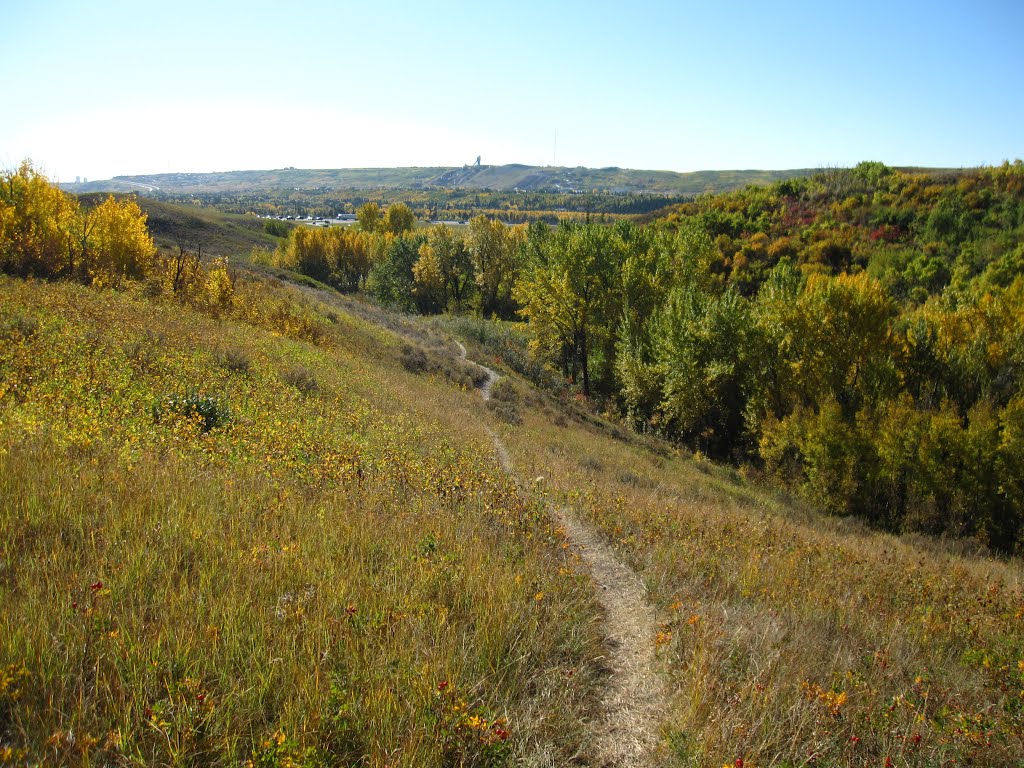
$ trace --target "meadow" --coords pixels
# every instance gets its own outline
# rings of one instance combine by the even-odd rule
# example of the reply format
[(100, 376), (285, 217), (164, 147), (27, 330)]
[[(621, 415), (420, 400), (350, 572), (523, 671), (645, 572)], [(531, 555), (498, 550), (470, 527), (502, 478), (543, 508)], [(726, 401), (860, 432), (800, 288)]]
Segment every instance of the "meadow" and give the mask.
[(1019, 561), (989, 557), (962, 542), (879, 533), (854, 520), (828, 517), (756, 480), (697, 455), (653, 450), (647, 441), (566, 416), (545, 396), (519, 427), (500, 430), (515, 465), (551, 504), (571, 507), (642, 575), (661, 622), (654, 642), (671, 687), (672, 712), (662, 727), (665, 764), (693, 766), (856, 766), (1024, 765), (1024, 572)]
[[(141, 285), (118, 291), (1, 278), (0, 407), (0, 763), (15, 765), (413, 765), (562, 764), (587, 746), (587, 707), (599, 677), (600, 639), (587, 578), (572, 566), (542, 507), (499, 471), (480, 423), (487, 413), (474, 392), (404, 370), (398, 339), (282, 284), (241, 280), (235, 300), (278, 309), (215, 316), (143, 294)], [(306, 324), (279, 322), (283, 306)]]

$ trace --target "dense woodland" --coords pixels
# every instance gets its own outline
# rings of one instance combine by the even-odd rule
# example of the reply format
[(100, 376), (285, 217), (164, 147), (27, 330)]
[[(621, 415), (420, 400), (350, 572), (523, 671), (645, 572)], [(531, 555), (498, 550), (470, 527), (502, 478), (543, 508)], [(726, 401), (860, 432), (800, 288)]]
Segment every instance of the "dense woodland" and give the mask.
[[(566, 221), (554, 228), (540, 222), (513, 227), (480, 215), (465, 228), (414, 228), (416, 214), (405, 204), (363, 204), (356, 228), (296, 228), (276, 253), (259, 254), (258, 259), (295, 270), (345, 291), (366, 291), (385, 303), (425, 314), (451, 312), (529, 322), (532, 352), (596, 402), (634, 425), (797, 490), (831, 513), (862, 516), (885, 528), (972, 537), (1005, 552), (1024, 545), (1024, 323), (1024, 167), (1020, 162), (941, 176), (900, 172), (875, 162), (684, 203), (643, 224)], [(10, 273), (108, 282), (145, 273), (155, 263), (173, 287), (190, 262), (152, 255), (141, 238), (135, 202), (109, 200), (85, 212), (26, 166), (3, 180), (0, 268)], [(222, 265), (207, 274), (196, 261), (192, 290), (227, 296), (231, 279)]]
[(403, 205), (360, 208), (360, 230), (298, 230), (278, 253), (277, 261), (349, 291), (364, 288), (384, 302), (424, 313), (473, 312), (489, 317), (528, 319), (533, 352), (595, 399), (637, 427), (775, 479), (838, 515), (860, 515), (885, 528), (974, 537), (1005, 552), (1021, 547), (1024, 504), (1024, 323), (1024, 165), (1017, 163), (941, 176), (899, 172), (877, 163), (694, 200), (645, 224), (568, 222), (507, 227), (485, 217), (474, 218), (464, 233), (442, 226), (413, 231), (413, 213)]

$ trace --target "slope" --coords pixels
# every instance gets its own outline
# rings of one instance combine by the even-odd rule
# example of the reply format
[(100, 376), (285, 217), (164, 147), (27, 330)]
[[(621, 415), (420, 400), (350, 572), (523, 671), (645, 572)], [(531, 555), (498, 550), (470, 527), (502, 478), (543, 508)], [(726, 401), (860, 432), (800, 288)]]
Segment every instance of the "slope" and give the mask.
[(575, 569), (547, 517), (491, 462), (479, 397), (439, 376), (407, 373), (398, 337), (277, 282), (241, 277), (230, 310), (184, 305), (136, 285), (116, 292), (0, 278), (0, 753), (5, 761), (71, 765), (99, 763), (309, 765), (564, 764), (590, 742), (587, 716), (599, 680), (596, 610), (585, 576)]
[[(467, 338), (470, 356), (500, 370), (486, 409), (461, 362), (453, 342), (422, 324), (345, 297), (243, 276), (230, 311), (181, 306), (169, 297), (4, 279), (0, 281), (0, 586), (0, 750), (16, 762), (80, 765), (98, 762), (423, 765), (846, 765), (1014, 764), (1024, 757), (1024, 596), (1021, 563), (980, 558), (921, 539), (886, 536), (818, 515), (740, 476), (623, 431), (531, 387)], [(622, 650), (639, 657), (639, 677), (667, 691), (649, 707), (628, 694)]]
[(477, 189), (563, 192), (652, 193), (685, 196), (736, 189), (751, 184), (766, 184), (784, 179), (809, 175), (812, 169), (774, 170), (742, 170), (685, 172), (636, 170), (611, 167), (598, 169), (511, 164), (499, 166), (471, 166), (444, 168), (281, 169), (207, 173), (174, 173), (116, 177), (110, 180), (61, 185), (71, 192), (118, 191), (159, 192), (169, 194), (191, 194), (261, 190), (294, 190), (443, 189)]

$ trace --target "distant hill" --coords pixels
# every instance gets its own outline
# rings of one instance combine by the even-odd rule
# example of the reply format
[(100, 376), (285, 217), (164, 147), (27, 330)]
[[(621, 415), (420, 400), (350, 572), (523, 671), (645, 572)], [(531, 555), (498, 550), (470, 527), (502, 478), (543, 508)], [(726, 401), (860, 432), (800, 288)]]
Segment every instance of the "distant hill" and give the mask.
[(729, 191), (751, 184), (763, 184), (813, 174), (815, 169), (703, 171), (684, 173), (665, 171), (623, 169), (615, 167), (597, 169), (536, 166), (511, 164), (499, 166), (429, 167), (338, 169), (287, 169), (196, 173), (172, 173), (134, 176), (118, 176), (108, 180), (61, 185), (69, 191), (79, 193), (103, 191), (125, 192), (206, 193), (277, 189), (321, 190), (330, 189), (489, 189), (497, 191), (522, 191), (571, 193), (596, 191), (617, 194), (650, 194), (689, 196), (707, 192)]

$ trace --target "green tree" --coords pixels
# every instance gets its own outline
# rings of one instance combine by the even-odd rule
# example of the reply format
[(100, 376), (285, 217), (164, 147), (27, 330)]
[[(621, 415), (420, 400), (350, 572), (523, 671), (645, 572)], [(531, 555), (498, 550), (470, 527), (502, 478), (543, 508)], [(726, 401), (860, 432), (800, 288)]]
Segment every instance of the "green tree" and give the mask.
[(747, 301), (731, 288), (720, 296), (708, 295), (692, 285), (673, 291), (656, 324), (655, 359), (660, 374), (662, 398), (660, 406), (669, 423), (672, 434), (717, 457), (725, 457), (740, 451), (746, 406), (748, 383), (752, 368), (751, 353), (756, 347), (752, 338), (756, 331)]
[(377, 203), (371, 201), (359, 207), (356, 213), (356, 216), (359, 228), (364, 232), (373, 233), (380, 231), (383, 225), (380, 207)]
[(527, 246), (528, 260), (523, 275), (515, 289), (515, 297), (522, 305), (521, 314), (530, 319), (534, 349), (550, 357), (556, 357), (569, 350), (571, 366), (581, 371), (584, 395), (591, 395), (591, 357), (594, 349), (605, 340), (614, 341), (614, 328), (619, 316), (618, 270), (621, 252), (611, 231), (598, 225), (563, 223), (549, 238), (541, 235), (542, 230), (534, 230), (535, 241)]
[(408, 206), (403, 203), (397, 203), (389, 206), (384, 216), (383, 226), (385, 231), (397, 236), (413, 230), (415, 223), (415, 216), (412, 210)]

